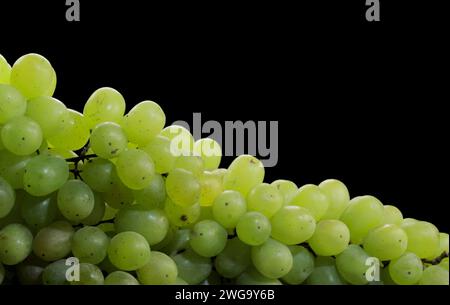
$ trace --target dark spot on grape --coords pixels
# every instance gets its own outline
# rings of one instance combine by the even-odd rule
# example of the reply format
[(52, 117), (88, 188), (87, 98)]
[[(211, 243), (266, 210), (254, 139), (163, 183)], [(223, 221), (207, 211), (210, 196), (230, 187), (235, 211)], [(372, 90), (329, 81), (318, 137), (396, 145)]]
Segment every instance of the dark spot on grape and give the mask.
[(110, 142), (107, 144), (110, 146), (112, 146), (112, 143)]
[(8, 250), (4, 250), (4, 253), (7, 254), (8, 252)]
[(260, 230), (262, 228), (259, 226), (257, 226), (257, 229)]
[(43, 257), (45, 257), (45, 254), (43, 253), (40, 255)]
[(339, 238), (343, 238), (342, 233), (341, 235), (340, 233)]
[(22, 137), (22, 141), (25, 141), (25, 137)]
[(79, 214), (74, 215), (78, 217), (79, 217)]
[(400, 243), (403, 241), (401, 239), (397, 241)]
[(142, 180), (145, 180), (145, 177), (142, 177)]
[(225, 206), (228, 206), (230, 204), (227, 202), (225, 202)]
[(27, 187), (30, 188), (32, 186), (28, 184)]
[(168, 278), (168, 274), (165, 274), (165, 277)]
[(411, 275), (411, 272), (410, 271), (406, 272), (409, 274), (407, 275)]
[(120, 205), (124, 205), (124, 202), (122, 201), (121, 200)]
[(200, 236), (203, 236), (203, 233), (199, 233)]
[(118, 149), (115, 149), (111, 151), (111, 154), (116, 154), (118, 151)]
[(181, 215), (180, 220), (183, 221), (187, 221), (188, 219), (189, 218), (185, 215)]
[(90, 255), (91, 256), (95, 255), (91, 252)]

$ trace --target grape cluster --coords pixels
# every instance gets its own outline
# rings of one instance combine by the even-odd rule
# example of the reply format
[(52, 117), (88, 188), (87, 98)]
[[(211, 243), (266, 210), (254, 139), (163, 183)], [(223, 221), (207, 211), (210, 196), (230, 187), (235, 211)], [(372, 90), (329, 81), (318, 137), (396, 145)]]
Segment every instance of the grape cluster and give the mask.
[[(176, 125), (166, 127), (165, 113), (157, 103), (150, 101), (140, 102), (126, 114), (125, 100), (119, 92), (111, 88), (100, 88), (88, 98), (82, 113), (69, 109), (53, 96), (56, 85), (56, 73), (48, 60), (38, 54), (28, 54), (18, 59), (12, 67), (0, 55), (0, 283), (41, 284), (276, 284), (401, 284), (449, 284), (448, 261), (449, 241), (447, 233), (440, 233), (432, 223), (404, 217), (396, 207), (382, 204), (377, 198), (368, 195), (350, 198), (347, 187), (339, 180), (329, 179), (317, 185), (308, 184), (298, 188), (294, 182), (283, 180), (264, 183), (265, 170), (258, 158), (248, 155), (238, 156), (228, 168), (220, 168), (221, 148), (212, 138), (194, 140), (188, 130)], [(379, 262), (379, 271), (369, 272), (371, 261)], [(175, 140), (184, 145), (173, 145)]]

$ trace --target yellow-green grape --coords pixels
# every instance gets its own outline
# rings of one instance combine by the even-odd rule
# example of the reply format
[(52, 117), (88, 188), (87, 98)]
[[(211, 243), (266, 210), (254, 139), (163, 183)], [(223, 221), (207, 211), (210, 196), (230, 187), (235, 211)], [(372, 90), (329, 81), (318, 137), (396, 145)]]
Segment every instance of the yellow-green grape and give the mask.
[(105, 159), (109, 159), (114, 158), (120, 155), (127, 147), (128, 141), (126, 135), (121, 126), (115, 123), (111, 122), (105, 122), (95, 126), (95, 127), (92, 131), (90, 142), (91, 147), (94, 153), (101, 157)]
[(24, 187), (23, 178), (25, 171), (25, 167), (30, 160), (31, 160), (32, 156), (18, 156), (6, 150), (2, 150), (4, 151), (0, 151), (0, 175), (15, 189), (20, 189)]
[(220, 146), (214, 139), (208, 138), (198, 139), (194, 144), (194, 153), (202, 158), (204, 162), (204, 166), (206, 170), (214, 170), (218, 168), (220, 164), (222, 156), (222, 150)]
[(104, 201), (111, 207), (115, 209), (119, 209), (126, 206), (133, 204), (134, 200), (133, 190), (132, 190), (125, 185), (117, 175), (114, 171), (112, 178), (111, 190), (106, 192), (102, 194)]
[(211, 220), (204, 220), (197, 223), (194, 227), (191, 232), (190, 243), (191, 248), (198, 254), (205, 257), (212, 257), (218, 255), (225, 248), (227, 241), (227, 233), (225, 229), (216, 222)]
[(415, 223), (416, 223), (419, 221), (413, 218), (406, 218), (404, 219), (403, 220), (401, 224), (402, 227), (408, 225)]
[(296, 194), (298, 189), (297, 185), (293, 182), (288, 180), (279, 179), (279, 180), (274, 181), (270, 184), (274, 186), (275, 186), (283, 196), (284, 198), (284, 205), (285, 205), (289, 204)]
[(322, 220), (318, 222), (314, 233), (308, 242), (312, 249), (317, 255), (322, 256), (332, 256), (337, 255), (346, 249), (349, 243), (350, 239), (350, 233), (346, 225), (342, 222), (338, 220)]
[(320, 183), (319, 186), (320, 190), (327, 196), (329, 203), (329, 207), (325, 213), (322, 217), (322, 219), (339, 219), (342, 214), (348, 205), (350, 201), (350, 197), (349, 192), (345, 184), (338, 180), (334, 179), (329, 179)]
[(315, 268), (311, 274), (306, 281), (306, 285), (346, 285), (345, 281), (337, 271), (335, 263), (335, 259), (331, 257), (327, 257), (319, 256), (314, 261)]
[(222, 276), (226, 278), (234, 278), (238, 276), (243, 272), (250, 266), (251, 262), (251, 247), (241, 241), (237, 237), (232, 239), (228, 240), (226, 246), (222, 252), (218, 254), (214, 261), (214, 265), (217, 272)]
[(178, 230), (178, 228), (170, 225), (166, 235), (165, 236), (160, 242), (152, 246), (152, 250), (159, 251), (166, 253), (163, 249), (169, 245), (173, 240), (175, 235)]
[(356, 285), (364, 285), (368, 283), (366, 276), (366, 272), (368, 271), (370, 265), (367, 265), (368, 260), (370, 257), (360, 246), (356, 245), (350, 245), (336, 257), (336, 267), (340, 274), (345, 280), (351, 284)]
[(30, 194), (34, 196), (45, 196), (57, 190), (63, 186), (69, 177), (69, 168), (66, 161), (62, 158), (51, 156), (40, 155), (31, 159), (25, 166), (25, 172), (23, 176), (23, 181), (24, 189)]
[(4, 150), (5, 148), (2, 141), (1, 136), (1, 131), (3, 127), (1, 125), (0, 128), (0, 151)]
[(14, 205), (15, 201), (15, 193), (13, 189), (9, 183), (4, 179), (0, 176), (0, 218), (2, 218), (8, 215), (12, 209)]
[(132, 142), (138, 145), (143, 146), (149, 143), (155, 136), (159, 134), (164, 127), (166, 119), (164, 112), (158, 104), (152, 101), (145, 101), (134, 106), (124, 118), (122, 124), (130, 142)]
[(135, 277), (129, 273), (128, 272), (120, 271), (114, 271), (109, 274), (106, 277), (104, 281), (104, 285), (139, 285), (139, 283)]
[(174, 256), (173, 259), (177, 266), (178, 272), (178, 276), (185, 280), (188, 284), (193, 285), (198, 284), (202, 282), (207, 279), (211, 272), (212, 268), (212, 264), (210, 258), (203, 257), (197, 254), (190, 249)]
[(388, 269), (390, 277), (396, 284), (401, 285), (412, 285), (417, 284), (422, 277), (423, 271), (423, 265), (421, 259), (415, 254), (410, 252), (406, 252), (401, 256), (391, 261), (388, 266)]
[(186, 170), (190, 172), (197, 178), (198, 178), (202, 175), (205, 168), (204, 167), (204, 163), (201, 157), (197, 156), (178, 156), (175, 161), (174, 168), (177, 168)]
[[(0, 53), (0, 84), (9, 84), (10, 81), (11, 67), (3, 56)], [(0, 285), (2, 281), (0, 279)]]
[(52, 194), (42, 197), (35, 197), (30, 195), (24, 191), (18, 190), (16, 199), (18, 204), (20, 205), (21, 215), (24, 220), (29, 227), (33, 230), (39, 230), (51, 224), (55, 220), (57, 213), (57, 209), (56, 196)]
[(21, 224), (9, 224), (0, 230), (0, 263), (7, 265), (15, 265), (23, 261), (31, 252), (33, 239), (33, 235), (28, 228)]
[(135, 232), (128, 231), (130, 232), (123, 232), (119, 233), (112, 238), (108, 250), (108, 256), (111, 263), (121, 270), (128, 271), (136, 270), (146, 265), (151, 260), (151, 253), (149, 244), (143, 236)]
[(20, 116), (22, 117), (17, 117), (10, 120), (2, 127), (1, 134), (2, 142), (6, 149), (15, 154), (22, 156), (29, 155), (36, 151), (40, 147), (43, 140), (42, 130), (39, 125), (33, 120), (24, 116)]
[(136, 203), (141, 205), (148, 209), (160, 208), (163, 209), (166, 198), (165, 182), (163, 177), (159, 174), (154, 174), (148, 186), (143, 189), (139, 190), (133, 190), (134, 195)]
[(146, 239), (150, 246), (152, 246), (162, 241), (168, 232), (169, 228), (169, 222), (163, 210), (156, 209), (150, 210), (143, 206), (138, 204), (136, 204), (129, 207), (122, 208), (117, 214), (114, 222), (116, 231), (119, 232), (133, 231), (139, 233)]
[(100, 158), (91, 159), (84, 164), (82, 169), (81, 176), (86, 183), (94, 190), (101, 193), (107, 192), (111, 190), (113, 186), (113, 177), (115, 169), (115, 165), (110, 161), (106, 159)]
[(200, 205), (205, 206), (211, 206), (219, 195), (223, 192), (223, 180), (221, 176), (216, 172), (212, 171), (204, 171), (202, 175), (199, 178), (200, 188), (200, 196), (199, 201)]
[(433, 260), (438, 257), (445, 253), (448, 255), (449, 251), (449, 235), (446, 233), (439, 233), (439, 247), (435, 253), (427, 258), (429, 260)]
[(421, 258), (425, 258), (433, 256), (433, 254), (437, 253), (440, 245), (439, 242), (439, 232), (436, 227), (432, 224), (428, 222), (422, 221), (418, 221), (411, 223), (404, 224), (400, 227), (406, 232), (408, 239), (407, 250), (414, 253)]
[(173, 256), (186, 250), (189, 248), (190, 233), (190, 229), (177, 229), (176, 227), (172, 227), (174, 230), (172, 238), (165, 247), (163, 247), (161, 251), (171, 256)]
[(198, 203), (200, 196), (200, 184), (197, 179), (192, 173), (188, 171), (183, 169), (175, 168), (169, 174), (166, 180), (166, 190), (167, 194), (175, 204), (186, 207)]
[(161, 135), (157, 135), (145, 146), (141, 149), (150, 155), (150, 157), (154, 160), (155, 166), (155, 171), (160, 174), (167, 173), (173, 169), (177, 156), (173, 155), (170, 148), (171, 142), (167, 137)]
[(71, 221), (77, 222), (81, 221), (90, 215), (94, 208), (95, 202), (94, 194), (87, 184), (80, 180), (74, 180), (76, 179), (68, 181), (62, 186), (58, 192), (57, 198), (58, 202), (58, 206), (61, 213), (65, 218)]
[(64, 126), (60, 132), (53, 136), (48, 138), (48, 141), (51, 146), (62, 149), (72, 150), (76, 150), (80, 149), (85, 146), (89, 139), (90, 135), (90, 131), (88, 126), (83, 115), (76, 111), (69, 109), (69, 114), (66, 120), (64, 120)]
[(381, 261), (392, 260), (399, 257), (406, 251), (408, 243), (408, 237), (403, 229), (396, 225), (391, 224), (387, 224), (371, 230), (366, 237), (363, 244), (365, 250), (369, 255), (374, 256), (381, 260)]
[(68, 270), (71, 267), (66, 265), (66, 261), (65, 259), (61, 259), (51, 263), (45, 267), (42, 273), (42, 281), (44, 285), (68, 285), (69, 283), (67, 280), (66, 274)]
[(271, 234), (273, 238), (286, 244), (289, 245), (299, 244), (307, 240), (312, 237), (316, 228), (316, 223), (313, 216), (307, 209), (296, 206), (283, 206), (270, 220), (272, 229)]
[(212, 207), (212, 211), (214, 219), (226, 229), (230, 229), (235, 228), (239, 220), (247, 211), (246, 202), (243, 196), (238, 192), (229, 190), (225, 191), (216, 198)]
[(296, 245), (294, 246), (290, 246), (288, 247), (293, 257), (293, 265), (291, 270), (284, 276), (282, 278), (283, 281), (291, 285), (298, 285), (303, 283), (309, 276), (313, 272), (314, 268), (314, 257), (312, 253), (308, 251), (305, 247)]
[(185, 128), (181, 126), (176, 125), (172, 125), (165, 128), (161, 131), (160, 135), (168, 138), (170, 142), (170, 150), (171, 154), (175, 156), (188, 155), (192, 155), (194, 144), (194, 139), (191, 133)]
[(74, 229), (72, 227), (68, 222), (64, 221), (57, 221), (46, 227), (40, 230), (36, 235), (33, 241), (33, 251), (36, 256), (45, 261), (55, 261), (63, 258), (67, 256), (71, 251), (71, 241), (74, 233)]
[(121, 153), (117, 159), (116, 164), (116, 168), (117, 174), (123, 183), (129, 188), (133, 190), (139, 190), (143, 189), (149, 185), (155, 173), (154, 169), (154, 165), (153, 161), (148, 154), (141, 150), (137, 149), (126, 149)]
[(262, 183), (251, 189), (246, 198), (247, 200), (247, 207), (249, 211), (255, 211), (259, 212), (263, 214), (270, 219), (283, 205), (283, 197), (276, 187), (272, 185), (266, 183)]
[(74, 256), (78, 258), (80, 262), (84, 263), (98, 264), (104, 260), (106, 256), (109, 243), (109, 239), (107, 235), (100, 229), (96, 227), (89, 226), (85, 226), (74, 233), (72, 240), (72, 252)]
[(0, 124), (4, 124), (13, 118), (22, 116), (25, 114), (27, 106), (27, 101), (25, 97), (15, 88), (11, 86), (0, 83)]
[(262, 244), (268, 240), (270, 236), (272, 230), (270, 221), (262, 214), (258, 212), (248, 212), (241, 217), (236, 226), (236, 233), (240, 240), (249, 245), (253, 246), (257, 246)]
[(105, 214), (106, 209), (106, 205), (101, 195), (101, 194), (94, 192), (94, 207), (92, 211), (89, 215), (89, 216), (81, 220), (81, 223), (85, 225), (94, 225), (100, 222), (103, 218)]
[(11, 71), (10, 82), (16, 88), (21, 91), (23, 95), (29, 99), (40, 96), (52, 96), (56, 87), (56, 73), (48, 60), (40, 55), (31, 53), (20, 57), (14, 64)]
[(315, 219), (317, 221), (321, 220), (327, 211), (330, 205), (329, 200), (325, 193), (317, 185), (308, 184), (299, 188), (299, 189), (293, 199), (291, 200), (290, 205), (296, 205), (308, 209), (311, 213)]
[(382, 222), (382, 224), (393, 224), (399, 226), (401, 226), (403, 222), (403, 216), (400, 210), (394, 206), (390, 205), (384, 205), (384, 212)]
[(123, 96), (116, 90), (112, 88), (107, 87), (103, 87), (96, 90), (89, 98), (84, 107), (83, 112), (86, 119), (87, 124), (91, 129), (97, 125), (104, 122), (111, 122), (120, 123), (121, 120), (125, 112), (126, 105)]
[(104, 277), (100, 269), (100, 268), (93, 264), (89, 263), (80, 263), (79, 268), (79, 280), (71, 281), (70, 284), (73, 285), (103, 285), (104, 283)]
[(361, 244), (364, 238), (370, 230), (380, 225), (382, 221), (384, 213), (384, 209), (382, 204), (376, 197), (365, 195), (367, 196), (362, 196), (356, 197), (351, 200), (349, 205), (342, 215), (340, 220), (344, 222), (350, 230), (351, 238), (351, 242), (355, 244)]
[(447, 257), (445, 258), (439, 263), (439, 267), (440, 266), (446, 270), (449, 271), (449, 258)]
[(41, 96), (29, 100), (27, 105), (26, 116), (32, 119), (39, 124), (42, 130), (43, 135), (46, 139), (62, 131), (65, 125), (65, 121), (69, 119), (69, 113), (66, 107), (63, 103), (56, 99), (52, 97), (45, 96)]
[(282, 285), (282, 283), (277, 279), (272, 279), (265, 276), (260, 273), (254, 268), (249, 268), (249, 269), (242, 273), (236, 280), (236, 284), (239, 285)]
[(423, 273), (422, 277), (419, 282), (419, 285), (449, 285), (449, 271), (437, 265), (434, 265), (427, 268), (423, 271)]
[(176, 280), (178, 275), (178, 271), (177, 266), (172, 258), (161, 252), (153, 251), (150, 260), (146, 265), (139, 269), (137, 271), (138, 278), (141, 284), (148, 285), (165, 285), (174, 284)]
[(265, 243), (259, 246), (253, 247), (251, 251), (251, 258), (254, 265), (257, 270), (263, 275), (269, 278), (274, 279), (282, 277), (286, 275), (291, 269), (293, 265), (293, 257), (288, 247), (285, 245), (275, 240), (269, 238)]
[(241, 155), (232, 162), (228, 168), (227, 172), (224, 177), (224, 188), (241, 192), (243, 196), (247, 196), (251, 189), (258, 185), (262, 183), (264, 179), (265, 171), (264, 167), (261, 161), (254, 157), (249, 155)]

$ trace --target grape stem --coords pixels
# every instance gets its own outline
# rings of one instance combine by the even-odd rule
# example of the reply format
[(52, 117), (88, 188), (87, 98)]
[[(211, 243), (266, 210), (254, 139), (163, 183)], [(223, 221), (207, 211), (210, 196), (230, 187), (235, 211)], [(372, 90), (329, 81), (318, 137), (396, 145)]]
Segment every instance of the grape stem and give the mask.
[(432, 260), (422, 259), (423, 263), (435, 265), (437, 265), (445, 258), (449, 257), (449, 253), (448, 253), (444, 251), (440, 256)]

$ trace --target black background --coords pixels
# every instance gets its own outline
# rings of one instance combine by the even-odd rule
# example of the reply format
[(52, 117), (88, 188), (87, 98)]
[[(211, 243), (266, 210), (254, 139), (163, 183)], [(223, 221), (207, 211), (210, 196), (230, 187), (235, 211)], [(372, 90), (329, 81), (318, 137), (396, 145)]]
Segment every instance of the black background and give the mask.
[[(443, 231), (448, 231), (447, 215), (442, 211), (448, 203), (448, 178), (444, 178), (448, 167), (448, 126), (443, 108), (448, 95), (448, 75), (445, 40), (440, 23), (439, 8), (426, 1), (419, 4), (409, 1), (381, 1), (381, 22), (370, 23), (365, 20), (365, 1), (304, 1), (294, 5), (293, 1), (160, 1), (81, 1), (81, 23), (70, 23), (65, 20), (65, 1), (2, 1), (0, 5), (0, 53), (12, 63), (20, 56), (32, 52), (40, 53), (50, 60), (58, 74), (58, 86), (55, 96), (72, 108), (82, 111), (82, 106), (92, 92), (102, 86), (112, 86), (124, 95), (129, 109), (138, 102), (149, 99), (158, 102), (166, 112), (168, 123), (181, 119), (190, 122), (193, 112), (202, 112), (203, 120), (252, 120), (279, 120), (279, 161), (277, 167), (266, 169), (267, 181), (283, 178), (293, 180), (299, 185), (310, 183), (316, 184), (327, 178), (338, 178), (347, 184), (352, 196), (373, 194), (386, 204), (394, 204), (401, 208), (405, 216), (431, 221)], [(231, 159), (225, 159), (222, 166), (227, 166)]]

